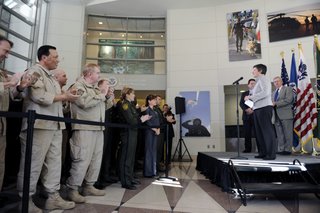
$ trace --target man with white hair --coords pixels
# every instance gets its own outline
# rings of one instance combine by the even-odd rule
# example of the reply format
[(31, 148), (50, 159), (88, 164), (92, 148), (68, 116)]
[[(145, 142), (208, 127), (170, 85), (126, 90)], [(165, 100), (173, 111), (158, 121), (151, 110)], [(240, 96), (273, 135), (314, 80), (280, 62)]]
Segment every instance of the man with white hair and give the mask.
[(58, 69), (53, 70), (52, 73), (55, 78), (58, 82), (61, 88), (67, 84), (67, 80), (68, 80), (66, 73), (63, 69), (58, 68)]
[(284, 155), (290, 155), (292, 146), (293, 136), (292, 131), (293, 133), (293, 119), (294, 117), (292, 108), (293, 108), (294, 97), (292, 87), (284, 86), (282, 79), (277, 75), (273, 80), (274, 85), (276, 89), (272, 95), (272, 99), (274, 107), (275, 130), (277, 134), (278, 150), (277, 154)]
[[(93, 186), (97, 180), (99, 175), (101, 165), (103, 146), (103, 134), (104, 126), (97, 126), (72, 123), (73, 134), (70, 143), (72, 163), (70, 172), (70, 176), (67, 180), (68, 192), (68, 198), (77, 203), (82, 203), (86, 202), (85, 196), (101, 196), (105, 195), (105, 191), (97, 189)], [(84, 68), (82, 73), (83, 77), (78, 80), (72, 87), (77, 90), (77, 92), (80, 96), (78, 100), (71, 104), (71, 118), (76, 119), (100, 122), (105, 122), (105, 103), (108, 87), (102, 89), (97, 86), (100, 76), (100, 68), (97, 64), (89, 63)], [(79, 192), (80, 186), (84, 186), (81, 195)]]

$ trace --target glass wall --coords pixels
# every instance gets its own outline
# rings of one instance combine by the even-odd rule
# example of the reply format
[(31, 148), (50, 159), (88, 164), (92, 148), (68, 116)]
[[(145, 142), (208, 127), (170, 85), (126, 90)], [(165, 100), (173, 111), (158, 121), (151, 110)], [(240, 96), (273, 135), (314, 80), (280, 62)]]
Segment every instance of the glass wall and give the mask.
[(40, 23), (46, 21), (41, 14), (46, 14), (46, 11), (48, 2), (45, 0), (0, 0), (0, 34), (6, 37), (14, 43), (14, 45), (11, 51), (10, 55), (1, 65), (1, 67), (13, 73), (18, 72), (22, 72), (35, 61), (35, 49), (37, 49), (38, 41), (39, 38), (43, 38), (43, 32), (39, 35)]
[(166, 42), (165, 37), (165, 18), (138, 18), (116, 17), (89, 15), (88, 17), (87, 28), (86, 63), (92, 62), (99, 64), (102, 72), (118, 74), (166, 74), (166, 57), (165, 46)]

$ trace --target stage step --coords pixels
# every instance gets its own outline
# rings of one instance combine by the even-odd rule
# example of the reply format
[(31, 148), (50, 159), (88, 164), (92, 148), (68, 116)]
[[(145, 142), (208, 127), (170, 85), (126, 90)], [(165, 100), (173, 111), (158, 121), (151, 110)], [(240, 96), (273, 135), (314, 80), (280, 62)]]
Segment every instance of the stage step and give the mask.
[[(228, 165), (230, 170), (235, 190), (229, 190), (239, 194), (243, 205), (247, 206), (247, 195), (250, 194), (270, 194), (268, 193), (277, 194), (289, 193), (298, 197), (298, 193), (314, 193), (320, 200), (320, 185), (307, 170), (299, 160), (295, 159), (292, 164), (263, 165), (255, 163), (250, 166), (244, 165), (242, 163), (236, 162), (235, 163), (231, 160), (228, 161)], [(272, 173), (279, 174), (279, 181), (275, 182), (244, 182), (239, 178), (238, 172), (253, 172), (251, 171), (260, 172), (264, 172), (263, 175), (267, 171)], [(290, 182), (285, 182), (281, 181), (281, 173), (289, 173), (293, 176)], [(297, 179), (302, 182), (291, 182)]]
[(310, 184), (312, 183), (296, 182), (292, 182), (288, 183), (244, 183), (242, 184), (243, 188), (247, 194), (255, 194), (274, 193), (320, 193), (320, 185)]

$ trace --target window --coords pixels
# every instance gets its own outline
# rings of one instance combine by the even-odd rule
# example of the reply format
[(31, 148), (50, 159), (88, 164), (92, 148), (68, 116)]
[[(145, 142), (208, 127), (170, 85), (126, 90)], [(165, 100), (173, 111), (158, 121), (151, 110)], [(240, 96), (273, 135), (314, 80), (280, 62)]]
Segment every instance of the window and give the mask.
[[(45, 21), (35, 16), (42, 14), (46, 14), (46, 7), (43, 6), (48, 4), (46, 0), (0, 0), (0, 33), (5, 36), (15, 44), (11, 51), (11, 55), (0, 66), (4, 68), (10, 72), (21, 72), (31, 65), (35, 58), (35, 52), (32, 52), (34, 48), (37, 48), (38, 40), (42, 39), (43, 33), (39, 28), (39, 21)], [(34, 36), (39, 33), (39, 36)]]
[(100, 16), (88, 15), (87, 34), (86, 57), (86, 63), (93, 62), (99, 64), (102, 72), (108, 73), (125, 74), (166, 74), (165, 67), (166, 58), (165, 45), (165, 18), (133, 18)]

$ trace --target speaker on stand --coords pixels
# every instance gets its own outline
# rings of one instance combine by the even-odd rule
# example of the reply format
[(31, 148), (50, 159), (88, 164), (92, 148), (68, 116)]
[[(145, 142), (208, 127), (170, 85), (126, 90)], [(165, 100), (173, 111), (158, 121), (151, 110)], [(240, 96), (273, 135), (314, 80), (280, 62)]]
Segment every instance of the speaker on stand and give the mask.
[[(173, 161), (179, 161), (179, 162), (183, 161), (187, 161), (191, 162), (193, 161), (186, 145), (182, 137), (181, 117), (185, 112), (185, 98), (183, 97), (175, 97), (175, 104), (176, 114), (179, 115), (180, 115), (179, 130), (179, 140), (173, 156)], [(189, 159), (185, 160), (183, 160), (183, 156), (186, 154), (187, 152)], [(182, 146), (184, 146), (185, 150), (182, 154)], [(178, 155), (177, 159), (175, 159), (176, 154)]]

